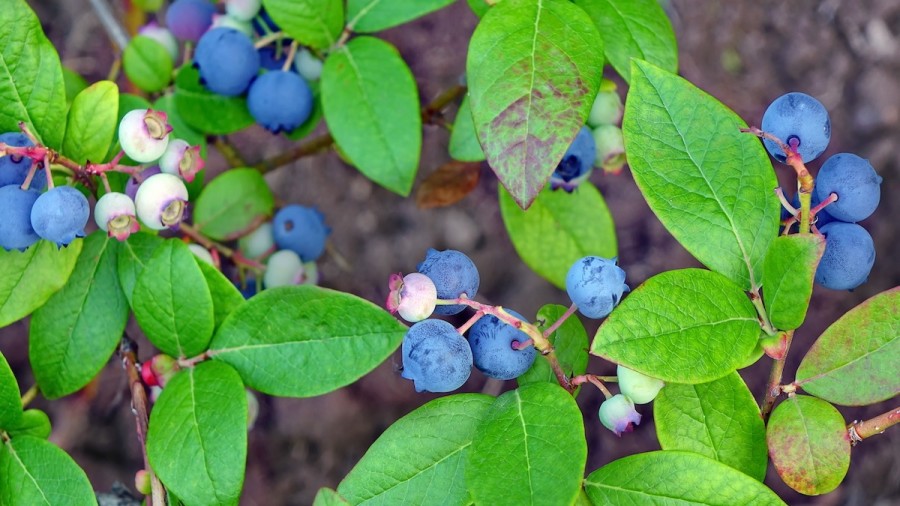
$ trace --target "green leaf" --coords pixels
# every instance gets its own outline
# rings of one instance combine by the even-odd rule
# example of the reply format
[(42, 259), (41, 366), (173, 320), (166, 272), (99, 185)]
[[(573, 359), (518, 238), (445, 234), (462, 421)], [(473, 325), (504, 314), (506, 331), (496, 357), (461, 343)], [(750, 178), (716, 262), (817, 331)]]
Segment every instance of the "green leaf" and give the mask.
[(277, 396), (308, 397), (326, 393), (354, 382), (382, 362), (399, 346), (407, 328), (378, 306), (352, 295), (313, 286), (288, 286), (266, 290), (251, 298), (227, 318), (210, 343), (210, 355), (236, 368), (247, 385), (264, 393)]
[(895, 287), (870, 298), (846, 313), (821, 335), (802, 360), (797, 373), (797, 384), (807, 392), (834, 403), (844, 405), (866, 405), (893, 398), (900, 390), (900, 377), (897, 373), (897, 365), (900, 361), (900, 288)]
[(248, 229), (257, 225), (266, 218), (271, 216), (274, 209), (274, 197), (265, 180), (258, 171), (248, 168), (240, 168), (226, 171), (207, 184), (197, 201), (193, 211), (194, 225), (205, 235), (216, 240), (232, 240), (246, 234)]
[(587, 451), (581, 412), (571, 395), (559, 386), (545, 383), (535, 383), (507, 392), (496, 399), (477, 429), (470, 451), (464, 479), (475, 503), (495, 505), (572, 504), (580, 492)]
[(16, 424), (22, 416), (22, 405), (20, 395), (20, 390), (16, 378), (3, 354), (0, 352), (0, 429), (5, 429)]
[(467, 0), (468, 5), (475, 15), (480, 18), (484, 16), (492, 5), (487, 3), (487, 0)]
[(463, 99), (460, 105), (455, 118), (454, 123), (449, 142), (449, 154), (454, 160), (475, 162), (485, 160), (485, 156), (478, 139), (468, 96), (467, 94)]
[(350, 506), (350, 503), (344, 500), (335, 490), (325, 487), (319, 489), (314, 499), (313, 506)]
[(73, 70), (63, 66), (62, 68), (65, 90), (67, 104), (71, 104), (72, 100), (83, 90), (88, 87), (88, 82), (79, 74)]
[(319, 124), (324, 116), (321, 99), (321, 87), (319, 81), (311, 81), (307, 83), (313, 93), (313, 109), (308, 119), (298, 127), (289, 132), (285, 132), (285, 137), (291, 140), (299, 140), (312, 133)]
[(63, 154), (80, 164), (90, 161), (97, 163), (102, 163), (113, 141), (118, 123), (116, 119), (119, 105), (119, 91), (117, 85), (110, 81), (100, 81), (90, 86), (76, 96), (69, 110), (65, 136), (63, 143)]
[(209, 288), (193, 254), (183, 242), (171, 238), (156, 249), (137, 279), (132, 300), (134, 313), (138, 323), (150, 341), (163, 352), (174, 357), (191, 357), (206, 350), (214, 329), (214, 307)]
[[(574, 316), (569, 318), (557, 329), (548, 338), (554, 347), (556, 356), (563, 370), (570, 377), (585, 374), (588, 362), (588, 339), (587, 334), (580, 320)], [(556, 384), (557, 380), (546, 357), (539, 354), (530, 369), (517, 378), (518, 385), (523, 385), (536, 382), (548, 382)], [(543, 331), (551, 326), (566, 312), (567, 308), (560, 305), (549, 304), (544, 306), (538, 311), (536, 320), (545, 322), (539, 325), (539, 329)]]
[(623, 130), (628, 161), (637, 184), (651, 208), (663, 224), (684, 247), (707, 266), (731, 279), (746, 290), (760, 286), (764, 258), (770, 244), (777, 234), (780, 204), (772, 190), (778, 185), (766, 152), (757, 138), (739, 131), (746, 123), (719, 102), (680, 77), (645, 62), (635, 61), (624, 117)]
[(337, 144), (351, 162), (369, 179), (394, 192), (404, 196), (409, 194), (418, 166), (422, 140), (421, 118), (418, 91), (412, 73), (396, 49), (388, 43), (373, 37), (358, 37), (329, 55), (324, 64), (321, 79), (322, 105), (327, 124)]
[(59, 57), (54, 47), (44, 34), (39, 20), (24, 0), (5, 1), (0, 13), (0, 132), (19, 131), (17, 122), (24, 121), (46, 146), (56, 149), (61, 147), (65, 130), (66, 112), (65, 84)]
[(167, 384), (151, 412), (147, 437), (147, 455), (152, 468), (163, 483), (188, 505), (237, 505), (243, 483), (247, 451), (247, 396), (240, 378), (232, 368), (223, 363), (208, 361), (177, 373)]
[(51, 424), (49, 418), (45, 412), (37, 409), (30, 409), (23, 412), (17, 422), (3, 428), (11, 438), (16, 438), (22, 436), (31, 436), (43, 439), (47, 439), (51, 432)]
[(711, 381), (734, 371), (749, 356), (757, 341), (760, 329), (755, 310), (748, 298), (741, 289), (720, 274), (700, 269), (683, 269), (665, 272), (652, 277), (632, 292), (610, 315), (599, 328), (592, 344), (591, 353), (666, 382), (695, 384)]
[(792, 330), (798, 328), (804, 321), (812, 292), (815, 272), (825, 247), (825, 242), (823, 236), (812, 234), (795, 234), (786, 236), (779, 236), (772, 243), (765, 257), (763, 276), (763, 297), (770, 321), (778, 330)]
[(214, 267), (196, 257), (197, 262), (209, 288), (213, 303), (214, 309), (214, 314), (215, 328), (220, 327), (226, 317), (232, 313), (238, 307), (246, 301), (235, 285), (224, 276), (224, 274)]
[(120, 243), (117, 261), (117, 272), (120, 285), (128, 301), (129, 306), (133, 306), (133, 293), (137, 280), (153, 253), (165, 241), (160, 237), (149, 233), (139, 232), (129, 236), (127, 240)]
[(479, 394), (457, 394), (433, 400), (395, 422), (372, 444), (363, 457), (338, 486), (338, 493), (350, 503), (357, 505), (434, 504), (467, 504), (470, 499), (464, 477), (465, 464), (477, 427), (495, 400), (491, 397)]
[(526, 211), (521, 209), (508, 192), (501, 187), (499, 191), (500, 208), (505, 226), (516, 251), (525, 263), (537, 273), (561, 289), (565, 289), (565, 281), (568, 271), (577, 260), (588, 255), (596, 255), (609, 258), (617, 256), (617, 243), (613, 219), (600, 192), (590, 183), (581, 184), (573, 193), (545, 188)]
[(671, 72), (677, 72), (678, 64), (677, 46), (674, 32), (667, 16), (657, 0), (576, 0), (576, 4), (586, 11), (596, 26), (603, 40), (606, 59), (627, 82), (630, 80), (630, 68), (631, 58), (645, 60)]
[(343, 29), (344, 13), (343, 0), (263, 0), (263, 6), (281, 30), (293, 38), (306, 45), (323, 50), (327, 49), (336, 42)]
[(175, 90), (174, 97), (176, 106), (180, 116), (188, 125), (203, 133), (221, 135), (229, 134), (241, 130), (255, 123), (247, 108), (245, 99), (241, 97), (229, 97), (216, 94), (205, 88), (199, 81), (199, 71), (187, 64), (178, 70), (175, 80)]
[(790, 397), (776, 407), (771, 414), (767, 428), (766, 439), (770, 456), (779, 475), (789, 487), (806, 495), (817, 495), (831, 492), (841, 483), (849, 468), (851, 447), (843, 416), (830, 403), (813, 397), (794, 395)]
[(347, 12), (348, 26), (352, 27), (353, 31), (360, 33), (372, 33), (402, 24), (452, 4), (454, 0), (420, 0), (412, 2), (405, 0), (347, 0)]
[(480, 142), (490, 166), (521, 208), (527, 208), (538, 195), (579, 130), (584, 124), (600, 85), (603, 63), (603, 42), (595, 27), (584, 11), (566, 0), (505, 0), (490, 9), (478, 25), (470, 41), (467, 59), (467, 76), (474, 122)]
[(160, 42), (147, 36), (138, 35), (130, 40), (124, 51), (122, 63), (124, 72), (130, 81), (143, 91), (153, 93), (161, 91), (167, 87), (172, 80), (173, 66), (173, 60), (167, 49)]
[(60, 248), (48, 241), (40, 241), (25, 251), (6, 251), (0, 248), (0, 329), (30, 314), (42, 305), (56, 292), (64, 286), (74, 268), (82, 248), (82, 240), (76, 240), (65, 248)]
[(50, 399), (70, 394), (82, 388), (98, 374), (117, 347), (128, 319), (128, 304), (119, 284), (116, 269), (119, 244), (116, 240), (108, 238), (104, 231), (96, 231), (83, 240), (83, 247), (73, 272), (65, 286), (51, 297), (44, 306), (33, 313), (30, 325), (29, 357), (38, 384), (43, 395)]
[(91, 485), (84, 471), (61, 449), (44, 439), (24, 435), (4, 442), (0, 447), (0, 504), (7, 506), (26, 506), (89, 505), (97, 502)]
[(692, 385), (670, 383), (665, 386), (654, 401), (653, 416), (660, 445), (664, 450), (682, 450), (697, 453), (721, 462), (761, 481), (765, 478), (767, 463), (767, 449), (765, 445), (765, 426), (754, 397), (737, 371), (712, 382)]
[(632, 455), (612, 462), (591, 473), (585, 480), (585, 489), (593, 504), (599, 506), (629, 504), (639, 504), (643, 506), (692, 505), (717, 506), (731, 506), (739, 504), (762, 506), (785, 504), (774, 492), (755, 479), (712, 459), (695, 453), (679, 451), (656, 451)]

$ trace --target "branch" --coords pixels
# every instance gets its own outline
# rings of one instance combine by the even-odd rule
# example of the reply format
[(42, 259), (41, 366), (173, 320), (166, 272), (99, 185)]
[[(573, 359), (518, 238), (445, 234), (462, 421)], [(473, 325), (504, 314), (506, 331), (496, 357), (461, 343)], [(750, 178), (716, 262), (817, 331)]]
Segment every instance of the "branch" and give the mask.
[(763, 402), (762, 402), (760, 411), (764, 421), (767, 421), (773, 407), (776, 399), (782, 392), (781, 382), (787, 354), (791, 344), (794, 333), (794, 329), (784, 333), (784, 340), (783, 353), (780, 358), (775, 360), (772, 366), (769, 377)]
[(854, 446), (860, 442), (875, 435), (882, 434), (888, 428), (900, 422), (900, 406), (866, 421), (855, 421), (848, 426), (848, 433), (850, 437), (851, 443)]

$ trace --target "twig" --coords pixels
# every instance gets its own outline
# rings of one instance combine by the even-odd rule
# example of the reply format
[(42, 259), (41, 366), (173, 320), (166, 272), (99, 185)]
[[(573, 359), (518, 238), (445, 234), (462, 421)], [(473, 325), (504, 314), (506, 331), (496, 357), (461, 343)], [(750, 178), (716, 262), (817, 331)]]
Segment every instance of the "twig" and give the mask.
[(860, 442), (875, 435), (881, 434), (888, 428), (900, 422), (900, 406), (868, 420), (862, 421), (855, 421), (848, 426), (848, 433), (850, 437), (851, 443), (854, 446)]
[(21, 399), (21, 403), (24, 408), (34, 400), (39, 392), (39, 386), (35, 383), (22, 395)]
[(129, 42), (129, 38), (126, 32), (111, 11), (105, 0), (89, 0), (90, 3), (111, 40), (117, 45), (120, 51), (124, 51)]
[(781, 358), (773, 362), (768, 381), (763, 402), (760, 410), (763, 420), (767, 420), (777, 398), (782, 392), (781, 382), (787, 354), (789, 350), (794, 333), (793, 329), (785, 332), (784, 351)]
[(248, 164), (232, 143), (224, 136), (216, 136), (214, 140), (214, 145), (226, 160), (230, 167), (246, 167)]

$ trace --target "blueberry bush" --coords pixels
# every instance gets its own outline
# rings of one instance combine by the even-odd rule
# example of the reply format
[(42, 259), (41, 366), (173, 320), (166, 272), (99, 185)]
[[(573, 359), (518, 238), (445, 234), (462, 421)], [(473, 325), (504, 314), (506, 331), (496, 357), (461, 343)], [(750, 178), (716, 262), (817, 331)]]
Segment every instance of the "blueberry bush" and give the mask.
[[(863, 223), (880, 203), (883, 179), (863, 154), (840, 153), (827, 158), (815, 178), (807, 167), (828, 148), (833, 130), (827, 109), (813, 96), (787, 90), (758, 118), (745, 119), (679, 75), (676, 42), (667, 14), (655, 0), (467, 0), (480, 22), (469, 42), (465, 74), (458, 84), (423, 106), (415, 76), (398, 50), (378, 34), (448, 6), (453, 0), (135, 0), (123, 3), (128, 17), (149, 21), (139, 27), (115, 19), (105, 0), (92, 2), (121, 50), (109, 79), (90, 83), (64, 66), (26, 0), (7, 0), (0, 17), (0, 328), (28, 318), (27, 347), (35, 385), (23, 385), (0, 353), (0, 506), (106, 504), (76, 461), (48, 439), (53, 431), (46, 412), (28, 407), (38, 393), (50, 401), (89, 389), (109, 360), (120, 362), (144, 464), (135, 470), (133, 503), (203, 505), (239, 503), (247, 471), (248, 443), (261, 396), (308, 398), (352, 384), (394, 355), (402, 365), (394, 380), (410, 390), (442, 393), (388, 426), (341, 482), (318, 492), (315, 505), (368, 504), (785, 504), (764, 481), (770, 461), (785, 485), (804, 495), (834, 491), (848, 472), (852, 447), (900, 422), (897, 408), (867, 420), (846, 420), (836, 406), (863, 406), (894, 399), (900, 391), (900, 286), (877, 294), (833, 321), (809, 349), (791, 349), (794, 333), (804, 322), (816, 282), (821, 289), (852, 290), (865, 283), (876, 260), (875, 244)], [(422, 181), (415, 198), (425, 207), (453, 205), (474, 189), (484, 162), (499, 182), (496, 207), (521, 262), (568, 295), (567, 305), (546, 304), (533, 316), (479, 300), (480, 268), (465, 251), (429, 249), (406, 273), (383, 273), (385, 301), (330, 289), (316, 266), (336, 234), (314, 203), (279, 203), (263, 175), (303, 156), (330, 149), (375, 184), (405, 198), (416, 182), (425, 123), (447, 127), (449, 162)], [(619, 263), (613, 216), (591, 178), (595, 168), (614, 175), (627, 167), (651, 211), (702, 266), (660, 272), (634, 287)], [(624, 438), (651, 415), (660, 450), (628, 455), (596, 469), (586, 468), (589, 451), (585, 415)], [(228, 138), (255, 125), (297, 144), (274, 158), (251, 167)], [(753, 393), (739, 371), (762, 360), (772, 363), (767, 386)], [(496, 395), (462, 391), (474, 369), (505, 387)], [(576, 399), (588, 387), (606, 397), (598, 412), (584, 414)], [(589, 373), (589, 354), (616, 365), (614, 377)], [(797, 370), (784, 370), (789, 352), (803, 357)], [(459, 106), (453, 122), (438, 121), (450, 105)], [(600, 322), (591, 339), (581, 318)], [(778, 172), (791, 179), (790, 192), (779, 187)], [(126, 326), (132, 315), (142, 337)]]

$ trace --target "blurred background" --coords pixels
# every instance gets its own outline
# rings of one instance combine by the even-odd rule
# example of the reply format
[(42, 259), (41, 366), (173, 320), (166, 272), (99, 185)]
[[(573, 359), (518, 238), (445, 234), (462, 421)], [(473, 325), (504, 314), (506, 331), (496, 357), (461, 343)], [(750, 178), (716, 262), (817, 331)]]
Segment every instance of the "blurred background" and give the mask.
[[(814, 171), (831, 154), (850, 151), (868, 159), (883, 178), (881, 207), (863, 224), (875, 239), (877, 257), (869, 281), (853, 292), (833, 292), (816, 286), (806, 324), (797, 331), (784, 379), (790, 382), (803, 353), (821, 332), (847, 310), (875, 294), (900, 284), (900, 204), (892, 198), (900, 189), (900, 3), (895, 0), (819, 1), (736, 0), (728, 3), (673, 0), (663, 2), (676, 31), (682, 75), (736, 111), (748, 124), (757, 125), (771, 100), (789, 91), (802, 91), (818, 98), (830, 111), (833, 136), (827, 153), (809, 166)], [(509, 307), (531, 317), (545, 303), (569, 304), (568, 297), (521, 263), (504, 229), (498, 206), (496, 179), (485, 164), (477, 189), (453, 207), (419, 210), (413, 198), (402, 198), (377, 186), (330, 152), (297, 161), (265, 176), (279, 201), (319, 207), (332, 229), (331, 250), (319, 261), (323, 286), (352, 293), (383, 304), (390, 272), (412, 272), (429, 247), (459, 249), (472, 257), (481, 272), (480, 300)], [(260, 395), (260, 416), (251, 435), (242, 505), (310, 505), (319, 486), (335, 487), (388, 425), (434, 396), (415, 393), (411, 383), (398, 376), (399, 352), (359, 382), (328, 395), (310, 399), (275, 399)], [(131, 486), (134, 474), (142, 465), (123, 371), (114, 359), (92, 386), (80, 393), (51, 403), (39, 397), (32, 406), (47, 410), (55, 427), (51, 439), (77, 459), (98, 491), (108, 491), (116, 480)], [(478, 19), (461, 0), (447, 8), (380, 35), (397, 47), (416, 77), (423, 105), (458, 82), (465, 69), (467, 45)], [(632, 288), (661, 271), (699, 265), (666, 231), (645, 204), (627, 169), (618, 175), (593, 174), (592, 181), (604, 195), (616, 223), (620, 261)], [(770, 468), (767, 482), (791, 505), (900, 505), (900, 430), (895, 428), (854, 448), (848, 478), (836, 491), (819, 497), (806, 497), (790, 491)], [(65, 64), (92, 82), (107, 77), (115, 49), (86, 0), (29, 0)], [(634, 432), (618, 438), (599, 424), (596, 414), (603, 395), (586, 387), (577, 400), (583, 409), (589, 448), (587, 472), (627, 454), (657, 449), (650, 405), (638, 408), (645, 420)], [(0, 330), (0, 348), (25, 389), (34, 382), (28, 364), (27, 321)], [(278, 154), (295, 144), (256, 127), (231, 137), (250, 164)], [(426, 126), (418, 183), (447, 161), (448, 132), (440, 126)], [(753, 392), (760, 398), (771, 361), (766, 358), (741, 372)], [(862, 408), (840, 408), (847, 421), (869, 418), (896, 406), (889, 402)], [(497, 392), (515, 387), (514, 383), (492, 384), (475, 371), (463, 390)], [(211, 150), (208, 178), (227, 168), (223, 158)], [(615, 366), (593, 358), (588, 372), (614, 375)], [(795, 182), (786, 166), (777, 166), (779, 177), (792, 194)], [(142, 340), (139, 357), (147, 360), (154, 351)], [(599, 323), (585, 320), (590, 337)], [(122, 1), (112, 1), (115, 12), (121, 12)], [(455, 106), (446, 113), (452, 121)]]

